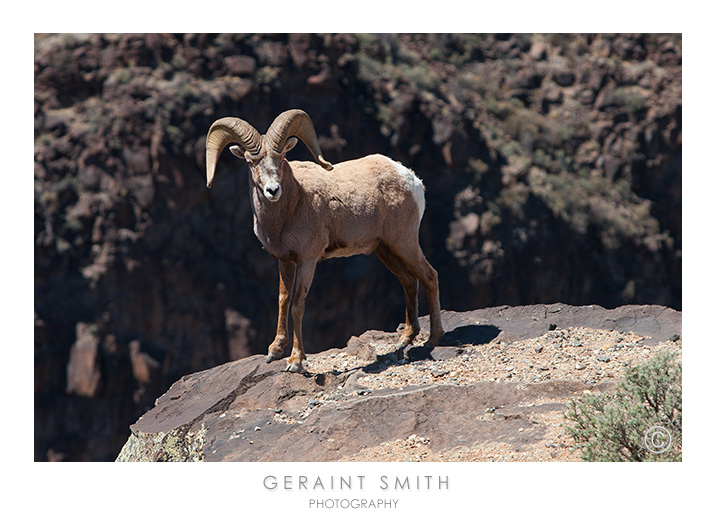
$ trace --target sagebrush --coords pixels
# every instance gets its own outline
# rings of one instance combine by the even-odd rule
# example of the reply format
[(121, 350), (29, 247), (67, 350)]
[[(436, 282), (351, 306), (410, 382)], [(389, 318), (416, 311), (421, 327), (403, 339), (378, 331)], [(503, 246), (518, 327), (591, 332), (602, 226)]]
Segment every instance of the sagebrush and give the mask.
[[(672, 354), (660, 354), (642, 365), (626, 367), (624, 380), (612, 394), (588, 395), (570, 401), (565, 411), (565, 417), (569, 422), (565, 429), (574, 439), (583, 459), (587, 461), (682, 461), (682, 363)], [(646, 440), (647, 432), (657, 426), (668, 435)], [(657, 446), (647, 445), (651, 440), (656, 442)]]

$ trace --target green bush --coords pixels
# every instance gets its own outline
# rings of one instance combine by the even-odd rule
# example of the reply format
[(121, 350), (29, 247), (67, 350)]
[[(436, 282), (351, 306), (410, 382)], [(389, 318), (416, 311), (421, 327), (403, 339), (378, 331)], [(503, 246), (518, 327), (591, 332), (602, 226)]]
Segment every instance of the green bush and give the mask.
[(566, 432), (574, 439), (583, 459), (587, 461), (682, 461), (682, 364), (669, 354), (661, 354), (641, 365), (626, 368), (625, 379), (612, 394), (588, 395), (576, 400), (571, 400), (565, 411), (565, 418), (572, 423), (566, 426)]
[(615, 102), (625, 108), (627, 112), (634, 114), (643, 110), (646, 106), (646, 100), (642, 90), (638, 87), (627, 86), (614, 89), (614, 94)]

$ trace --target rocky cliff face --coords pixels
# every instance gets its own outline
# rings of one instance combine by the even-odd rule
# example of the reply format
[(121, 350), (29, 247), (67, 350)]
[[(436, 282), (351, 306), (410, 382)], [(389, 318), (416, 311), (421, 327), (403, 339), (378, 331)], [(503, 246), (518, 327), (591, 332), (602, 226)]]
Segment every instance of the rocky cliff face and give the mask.
[[(270, 340), (276, 314), (277, 267), (253, 237), (245, 167), (227, 154), (214, 191), (204, 189), (203, 139), (208, 126), (219, 116), (238, 115), (263, 130), (285, 108), (303, 108), (313, 117), (326, 159), (335, 162), (371, 153), (385, 153), (413, 168), (427, 185), (427, 210), (422, 229), (423, 249), (440, 273), (443, 307), (460, 311), (492, 305), (563, 301), (575, 304), (653, 303), (681, 307), (681, 41), (679, 35), (122, 35), (37, 35), (35, 41), (35, 459), (40, 460), (111, 460), (126, 438), (126, 427), (151, 406), (155, 397), (183, 375), (262, 351)], [(400, 285), (374, 257), (358, 257), (319, 265), (304, 324), (309, 352), (335, 347), (368, 329), (394, 330), (404, 315)], [(307, 150), (296, 147), (291, 158), (310, 159)]]
[(396, 352), (394, 345), (400, 334), (370, 331), (351, 339), (345, 349), (335, 349), (309, 356), (305, 375), (285, 372), (284, 362), (266, 364), (262, 356), (253, 356), (180, 378), (131, 428), (131, 434), (117, 461), (404, 461), (517, 460), (579, 460), (579, 454), (572, 452), (573, 443), (563, 431), (563, 409), (568, 399), (587, 393), (612, 390), (626, 363), (636, 364), (661, 351), (680, 354), (681, 313), (659, 306), (625, 306), (610, 311), (597, 306), (576, 307), (556, 304), (489, 308), (478, 311), (442, 313), (446, 331), (444, 345), (428, 349), (416, 347)]

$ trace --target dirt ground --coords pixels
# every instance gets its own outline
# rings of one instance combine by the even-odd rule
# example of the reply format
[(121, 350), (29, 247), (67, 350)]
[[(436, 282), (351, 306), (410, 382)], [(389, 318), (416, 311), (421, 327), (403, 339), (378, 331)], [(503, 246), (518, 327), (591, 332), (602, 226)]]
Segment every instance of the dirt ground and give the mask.
[[(678, 335), (652, 346), (644, 344), (647, 337), (628, 332), (597, 330), (580, 326), (550, 331), (538, 337), (506, 343), (498, 340), (476, 345), (460, 345), (457, 355), (448, 359), (424, 359), (417, 361), (402, 360), (381, 371), (360, 375), (354, 382), (360, 392), (433, 384), (454, 385), (467, 385), (482, 381), (521, 383), (537, 383), (552, 380), (585, 382), (583, 393), (596, 392), (596, 386), (613, 388), (623, 378), (625, 366), (643, 363), (660, 351), (667, 351), (680, 356), (683, 342)], [(415, 435), (365, 448), (358, 453), (342, 459), (348, 461), (580, 461), (580, 454), (574, 450), (573, 442), (564, 431), (565, 419), (563, 415), (564, 399), (544, 397), (519, 404), (520, 410), (530, 410), (527, 414), (531, 427), (545, 428), (546, 433), (538, 443), (524, 443), (517, 447), (507, 443), (487, 442), (443, 450), (432, 450), (429, 438)], [(306, 363), (309, 372), (320, 374), (336, 370), (343, 371), (364, 366), (366, 361), (345, 351), (310, 357)], [(501, 421), (510, 419), (509, 410), (488, 407), (477, 419), (481, 421)], [(313, 407), (339, 399), (343, 388), (314, 397)], [(371, 346), (379, 356), (387, 354), (392, 347), (385, 341), (376, 341)], [(527, 437), (528, 427), (518, 429)]]

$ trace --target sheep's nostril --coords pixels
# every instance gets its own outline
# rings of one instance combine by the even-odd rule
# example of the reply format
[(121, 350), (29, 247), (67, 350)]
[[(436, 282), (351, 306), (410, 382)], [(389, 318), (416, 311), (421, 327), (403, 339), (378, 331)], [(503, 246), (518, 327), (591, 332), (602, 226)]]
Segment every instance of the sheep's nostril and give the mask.
[(281, 188), (279, 184), (274, 186), (266, 186), (265, 188), (265, 192), (264, 192), (267, 198), (272, 201), (277, 201), (280, 196), (281, 192)]

